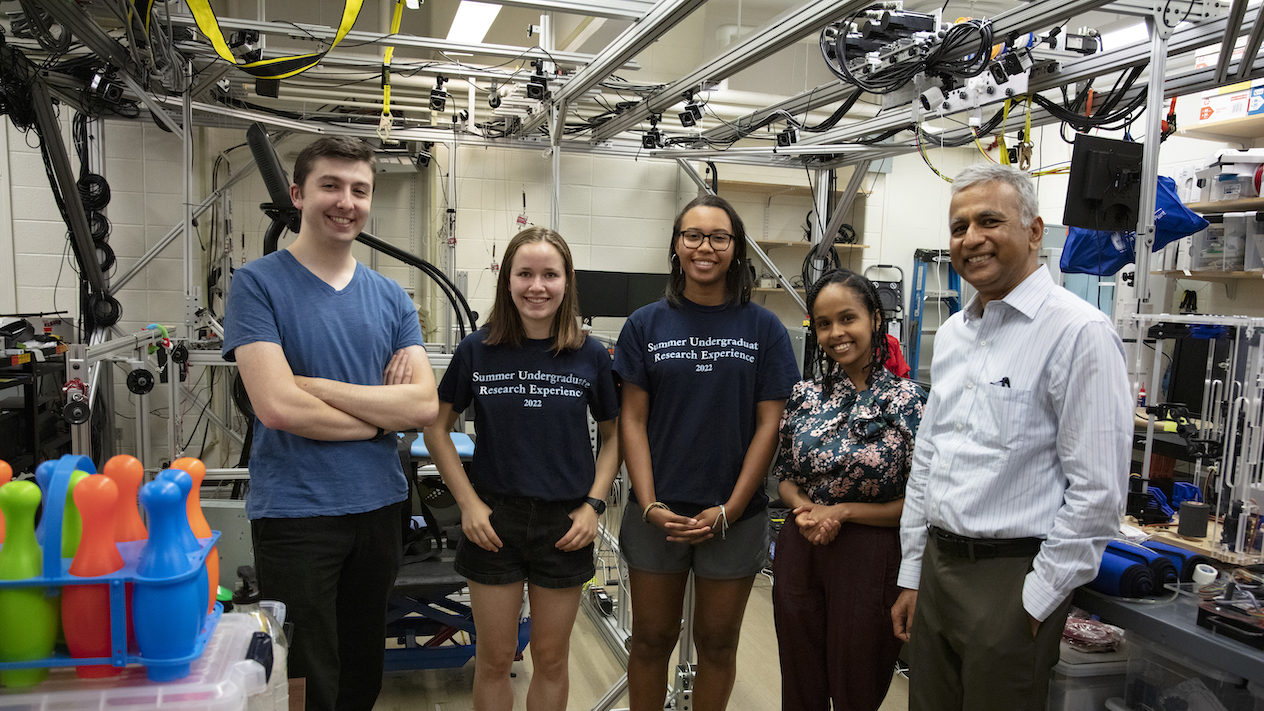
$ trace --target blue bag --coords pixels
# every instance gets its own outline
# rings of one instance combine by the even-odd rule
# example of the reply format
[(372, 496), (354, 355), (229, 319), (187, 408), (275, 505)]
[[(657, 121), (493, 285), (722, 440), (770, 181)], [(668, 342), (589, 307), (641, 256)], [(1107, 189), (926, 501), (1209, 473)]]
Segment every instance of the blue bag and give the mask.
[[(1126, 265), (1135, 261), (1135, 232), (1110, 232), (1070, 227), (1059, 266), (1062, 272), (1107, 276), (1115, 274)], [(1156, 228), (1154, 252), (1176, 240), (1202, 230), (1208, 226), (1207, 220), (1185, 207), (1177, 196), (1173, 178), (1158, 176), (1155, 218)]]

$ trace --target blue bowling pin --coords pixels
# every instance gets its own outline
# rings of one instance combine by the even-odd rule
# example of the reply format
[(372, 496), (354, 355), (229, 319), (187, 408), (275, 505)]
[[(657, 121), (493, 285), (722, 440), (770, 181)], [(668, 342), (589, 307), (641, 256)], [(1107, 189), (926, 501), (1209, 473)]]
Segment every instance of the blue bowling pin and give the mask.
[[(41, 500), (45, 502), (49, 500), (49, 488), (59, 459), (49, 459), (37, 465), (35, 473), (35, 480), (41, 492)], [(37, 541), (43, 546), (44, 542), (44, 518), (41, 517), (35, 532)]]
[(190, 575), (176, 582), (158, 582), (154, 580), (189, 574), (194, 567), (183, 539), (181, 527), (188, 528), (185, 504), (186, 495), (174, 481), (157, 479), (143, 487), (139, 499), (149, 517), (149, 538), (141, 552), (137, 570), (139, 576), (134, 589), (134, 627), (141, 654), (146, 660), (148, 679), (157, 682), (175, 681), (189, 675), (190, 662), (163, 663), (163, 660), (180, 659), (192, 655), (206, 609), (205, 597), (208, 586), (204, 576)]
[[(155, 479), (171, 481), (178, 486), (187, 499), (193, 485), (192, 476), (185, 471), (178, 469), (166, 469), (158, 474)], [(181, 519), (181, 538), (186, 550), (191, 553), (199, 552), (201, 546), (189, 523), (187, 513)], [(202, 595), (204, 606), (209, 609), (209, 574), (203, 561), (201, 577), (208, 582), (206, 594)]]

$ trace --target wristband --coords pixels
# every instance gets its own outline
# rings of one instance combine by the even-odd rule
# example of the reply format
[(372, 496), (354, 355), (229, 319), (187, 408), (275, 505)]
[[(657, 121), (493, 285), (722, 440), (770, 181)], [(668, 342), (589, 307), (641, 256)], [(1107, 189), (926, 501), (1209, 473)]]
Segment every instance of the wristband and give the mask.
[(387, 433), (382, 427), (378, 426), (375, 435), (370, 439), (374, 441), (379, 440)]
[(670, 508), (665, 504), (655, 500), (644, 508), (642, 517), (644, 522), (648, 522), (648, 516), (650, 511), (654, 509), (659, 508), (666, 510), (670, 513)]

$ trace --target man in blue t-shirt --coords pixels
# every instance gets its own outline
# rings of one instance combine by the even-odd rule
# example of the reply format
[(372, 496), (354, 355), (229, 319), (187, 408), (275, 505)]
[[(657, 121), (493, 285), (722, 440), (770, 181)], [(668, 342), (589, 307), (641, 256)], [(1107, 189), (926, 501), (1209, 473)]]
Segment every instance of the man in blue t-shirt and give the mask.
[(224, 359), (236, 361), (257, 417), (250, 463), (251, 487), (247, 502), (259, 579), (264, 596), (284, 602), (295, 629), (287, 663), (291, 677), (305, 677), (308, 709), (371, 709), (380, 691), (384, 657), (386, 598), (400, 566), (402, 506), (408, 491), (392, 431), (423, 428), (435, 419), (438, 407), (436, 388), (413, 305), (403, 290), (394, 282), (358, 264), (350, 252), (368, 217), (375, 177), (372, 149), (359, 139), (326, 136), (302, 150), (296, 162), (291, 197), (303, 220), (298, 237), (288, 248), (252, 262), (235, 272), (227, 305)]

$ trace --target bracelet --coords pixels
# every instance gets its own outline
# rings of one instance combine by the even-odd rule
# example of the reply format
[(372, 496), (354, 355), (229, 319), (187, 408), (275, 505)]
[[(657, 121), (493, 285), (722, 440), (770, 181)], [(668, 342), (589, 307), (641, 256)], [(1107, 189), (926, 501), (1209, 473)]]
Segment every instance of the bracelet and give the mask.
[(719, 507), (720, 509), (720, 513), (711, 526), (713, 531), (717, 525), (721, 525), (721, 533), (722, 539), (726, 539), (726, 534), (729, 527), (725, 506), (722, 503)]
[(370, 439), (374, 441), (380, 440), (386, 432), (382, 427), (378, 426), (375, 435)]
[(644, 508), (642, 517), (644, 522), (648, 522), (649, 511), (658, 508), (671, 512), (669, 507), (665, 504), (659, 501), (654, 501)]

